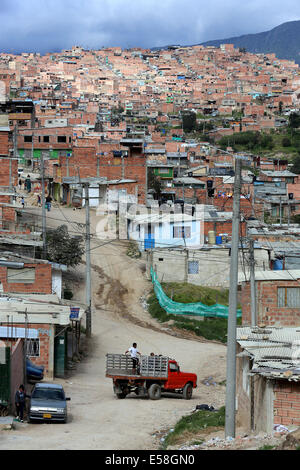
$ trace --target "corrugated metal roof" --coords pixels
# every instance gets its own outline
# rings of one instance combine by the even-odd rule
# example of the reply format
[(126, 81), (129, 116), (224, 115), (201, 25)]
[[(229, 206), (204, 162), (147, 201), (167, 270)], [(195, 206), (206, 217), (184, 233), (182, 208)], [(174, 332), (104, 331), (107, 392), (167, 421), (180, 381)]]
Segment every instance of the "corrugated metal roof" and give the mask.
[(260, 374), (270, 378), (276, 378), (278, 377), (296, 381), (300, 380), (300, 328), (281, 328), (269, 327), (263, 328), (239, 327), (237, 330), (237, 341), (243, 350), (254, 359), (252, 373)]

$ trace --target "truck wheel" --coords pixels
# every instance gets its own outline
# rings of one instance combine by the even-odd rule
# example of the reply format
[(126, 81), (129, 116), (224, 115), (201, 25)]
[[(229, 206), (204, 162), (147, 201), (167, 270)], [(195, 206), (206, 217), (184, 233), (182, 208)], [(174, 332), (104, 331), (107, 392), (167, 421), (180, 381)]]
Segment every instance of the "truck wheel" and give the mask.
[(183, 398), (187, 400), (191, 399), (192, 397), (193, 388), (191, 384), (189, 383), (185, 385), (183, 389)]
[(161, 398), (161, 386), (158, 384), (153, 384), (149, 387), (148, 392), (149, 398), (153, 400), (157, 400)]
[(127, 394), (123, 392), (119, 392), (121, 393), (116, 393), (117, 398), (120, 399), (124, 399), (125, 398)]

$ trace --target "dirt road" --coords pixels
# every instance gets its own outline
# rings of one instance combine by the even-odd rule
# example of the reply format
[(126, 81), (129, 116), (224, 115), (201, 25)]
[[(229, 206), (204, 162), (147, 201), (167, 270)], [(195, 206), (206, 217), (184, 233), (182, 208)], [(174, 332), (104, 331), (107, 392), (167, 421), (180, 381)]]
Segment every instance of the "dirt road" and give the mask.
[[(62, 383), (67, 395), (71, 397), (69, 404), (69, 420), (67, 424), (37, 424), (17, 423), (15, 430), (0, 433), (0, 449), (61, 449), (80, 450), (84, 449), (121, 450), (157, 449), (159, 444), (156, 433), (170, 429), (182, 416), (190, 413), (198, 403), (212, 404), (215, 408), (224, 405), (225, 387), (219, 383), (225, 379), (226, 361), (226, 347), (221, 344), (200, 341), (177, 337), (153, 319), (144, 309), (140, 300), (151, 288), (142, 271), (143, 261), (130, 259), (123, 244), (117, 241), (104, 244), (101, 240), (93, 239), (91, 252), (93, 269), (92, 279), (93, 301), (92, 334), (88, 356), (78, 364), (71, 377), (67, 379), (56, 379), (55, 382)], [(135, 341), (142, 354), (153, 352), (177, 358), (182, 370), (198, 373), (198, 386), (191, 401), (176, 397), (163, 397), (159, 402), (130, 395), (123, 400), (118, 400), (113, 393), (111, 379), (105, 378), (105, 356), (107, 352), (123, 353)], [(57, 225), (70, 220), (84, 223), (84, 210), (54, 209), (49, 214), (48, 225)], [(201, 383), (206, 377), (213, 376), (216, 386), (208, 386)], [(76, 292), (76, 300), (84, 300), (84, 284)], [(97, 217), (92, 213), (92, 230), (96, 229)], [(84, 272), (84, 264), (79, 267), (78, 271)], [(77, 226), (72, 223), (71, 227), (74, 231)]]

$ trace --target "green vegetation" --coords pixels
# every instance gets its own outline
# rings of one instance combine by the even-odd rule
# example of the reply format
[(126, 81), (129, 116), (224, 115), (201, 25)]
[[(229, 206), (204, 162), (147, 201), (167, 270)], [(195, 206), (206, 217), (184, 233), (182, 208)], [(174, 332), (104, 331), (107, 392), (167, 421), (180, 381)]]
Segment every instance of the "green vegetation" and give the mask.
[(245, 132), (236, 133), (232, 135), (223, 137), (218, 141), (218, 145), (225, 150), (227, 146), (231, 146), (236, 152), (241, 151), (248, 151), (268, 155), (275, 155), (279, 152), (291, 157), (295, 157), (300, 151), (300, 132), (289, 127), (279, 130), (271, 130), (270, 133), (249, 131)]
[(257, 450), (273, 450), (276, 446), (269, 445), (265, 445), (260, 448)]
[(47, 259), (53, 262), (73, 267), (78, 265), (81, 261), (83, 255), (85, 251), (83, 243), (84, 241), (83, 236), (77, 236), (73, 237), (69, 235), (68, 229), (66, 225), (62, 225), (57, 228), (47, 231), (46, 235), (47, 243)]
[(133, 241), (130, 241), (128, 247), (126, 254), (130, 257), (135, 259), (141, 257), (141, 253), (138, 247), (138, 246), (137, 242)]
[[(164, 322), (173, 321), (173, 326), (183, 330), (192, 332), (198, 336), (203, 337), (209, 340), (216, 340), (226, 344), (227, 340), (227, 318), (208, 317), (191, 319), (183, 315), (175, 315), (169, 314), (160, 306), (155, 294), (154, 290), (148, 299), (149, 313), (160, 322)], [(207, 305), (211, 305), (218, 303), (224, 305), (228, 305), (228, 298), (229, 292), (227, 289), (219, 290), (201, 286), (197, 286), (185, 283), (161, 283), (166, 294), (175, 301), (183, 303), (197, 302), (201, 302)], [(238, 324), (241, 324), (241, 318), (237, 319)]]
[(223, 137), (218, 142), (221, 148), (225, 150), (227, 146), (231, 146), (235, 151), (259, 151), (266, 150), (271, 151), (274, 147), (274, 142), (273, 135), (269, 134), (251, 131), (244, 132), (240, 132), (229, 136)]
[(211, 427), (225, 427), (225, 407), (221, 407), (220, 410), (213, 412), (200, 410), (188, 416), (182, 417), (176, 425), (173, 432), (170, 432), (167, 436), (163, 444), (163, 448), (165, 449), (169, 446), (179, 444), (182, 440), (186, 441), (190, 437), (195, 438), (195, 435), (201, 431)]

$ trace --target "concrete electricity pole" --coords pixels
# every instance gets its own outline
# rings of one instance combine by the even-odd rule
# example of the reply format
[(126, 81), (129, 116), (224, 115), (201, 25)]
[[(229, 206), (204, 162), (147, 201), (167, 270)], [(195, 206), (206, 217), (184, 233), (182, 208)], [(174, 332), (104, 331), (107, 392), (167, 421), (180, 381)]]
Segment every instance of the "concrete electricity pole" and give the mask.
[(45, 185), (44, 164), (44, 160), (43, 151), (41, 151), (41, 175), (42, 195), (41, 199), (42, 207), (42, 227), (43, 247), (43, 259), (46, 259), (47, 254), (46, 237), (46, 210), (45, 203), (46, 205), (45, 196)]
[(236, 401), (236, 335), (237, 313), (237, 295), (238, 273), (238, 261), (239, 239), (240, 205), (241, 183), (241, 169), (242, 163), (240, 158), (236, 157), (235, 164), (235, 174), (234, 187), (232, 225), (231, 255), (230, 272), (229, 307), (227, 341), (227, 365), (226, 388), (226, 402), (225, 425), (225, 437), (235, 437), (235, 423)]
[(91, 269), (90, 246), (90, 217), (89, 194), (89, 183), (84, 184), (85, 192), (85, 200), (86, 222), (86, 234), (85, 238), (86, 242), (86, 302), (87, 306), (86, 315), (86, 336), (89, 337), (91, 336), (91, 323), (92, 325), (91, 316)]
[(257, 322), (256, 301), (256, 295), (255, 274), (255, 268), (254, 247), (254, 240), (250, 238), (249, 243), (249, 253), (250, 275), (251, 297), (251, 325), (252, 327), (256, 326)]

